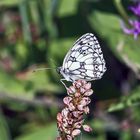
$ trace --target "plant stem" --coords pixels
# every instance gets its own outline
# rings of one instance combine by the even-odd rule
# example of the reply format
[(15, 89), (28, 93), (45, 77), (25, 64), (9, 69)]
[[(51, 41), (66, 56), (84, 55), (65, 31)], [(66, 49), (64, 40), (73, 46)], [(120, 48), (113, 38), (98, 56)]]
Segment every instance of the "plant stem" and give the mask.
[(123, 6), (122, 7), (122, 3), (121, 0), (114, 0), (115, 7), (116, 7), (119, 13), (127, 24), (128, 24), (128, 27), (129, 25), (130, 27), (129, 18)]

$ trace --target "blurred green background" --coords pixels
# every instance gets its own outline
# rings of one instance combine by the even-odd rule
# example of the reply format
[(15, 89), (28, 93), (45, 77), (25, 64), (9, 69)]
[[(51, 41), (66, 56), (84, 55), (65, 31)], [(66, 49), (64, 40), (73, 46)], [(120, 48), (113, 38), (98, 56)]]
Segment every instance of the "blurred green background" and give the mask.
[(56, 124), (56, 115), (64, 106), (62, 100), (66, 95), (66, 91), (60, 81), (61, 76), (54, 70), (40, 71), (35, 73), (31, 72), (36, 68), (43, 67), (57, 67), (62, 65), (64, 57), (75, 41), (82, 35), (88, 32), (94, 33), (97, 37), (102, 48), (107, 67), (107, 71), (101, 80), (91, 82), (94, 94), (92, 97), (92, 103), (90, 103), (90, 113), (86, 118), (87, 123), (93, 127), (93, 132), (89, 134), (82, 132), (82, 140), (140, 140), (140, 52), (140, 39), (134, 40), (133, 36), (124, 34), (121, 28), (120, 20), (127, 20), (127, 16), (123, 15), (120, 9), (122, 5), (129, 17), (133, 16), (128, 9), (128, 7), (133, 1), (107, 0), (0, 0), (0, 140), (54, 140), (58, 134)]

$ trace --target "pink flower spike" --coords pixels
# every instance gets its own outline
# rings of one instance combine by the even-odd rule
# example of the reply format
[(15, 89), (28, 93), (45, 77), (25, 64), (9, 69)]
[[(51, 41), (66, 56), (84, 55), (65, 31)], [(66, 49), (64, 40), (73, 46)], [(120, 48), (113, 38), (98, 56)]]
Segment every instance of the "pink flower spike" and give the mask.
[(65, 128), (64, 131), (66, 134), (70, 134), (70, 130)]
[(88, 83), (84, 85), (84, 87), (87, 91), (88, 90), (91, 88), (91, 83)]
[(74, 107), (73, 103), (70, 103), (68, 107), (68, 108), (70, 111), (74, 111), (75, 109), (75, 105)]
[(74, 117), (78, 118), (81, 113), (80, 111), (74, 111), (72, 112), (74, 116)]
[(57, 116), (57, 120), (58, 122), (62, 122), (62, 117), (61, 113), (58, 113)]
[(80, 97), (81, 95), (81, 93), (80, 92), (76, 92), (75, 95), (75, 97)]
[(62, 138), (61, 137), (57, 137), (56, 140), (62, 140)]
[(88, 105), (91, 101), (92, 100), (88, 97), (83, 97), (83, 98), (80, 103), (80, 104), (84, 106)]
[(93, 94), (93, 90), (91, 89), (90, 89), (83, 94), (86, 96), (91, 96)]
[(83, 129), (87, 132), (91, 132), (92, 130), (92, 128), (91, 127), (87, 125), (83, 125)]
[(73, 140), (73, 138), (69, 135), (67, 135), (67, 140)]
[(77, 123), (75, 123), (74, 126), (75, 128), (80, 129), (82, 125), (83, 124)]
[(79, 80), (74, 83), (73, 84), (74, 87), (79, 88), (82, 86), (82, 82), (81, 84), (80, 80)]
[(93, 91), (89, 88), (91, 88), (91, 84), (88, 84), (90, 83), (83, 80), (79, 80), (74, 82), (73, 81), (73, 86), (69, 86), (71, 87), (67, 88), (67, 92), (68, 96), (64, 97), (63, 101), (65, 105), (64, 109), (59, 113), (57, 115), (57, 129), (58, 127), (60, 137), (57, 138), (57, 140), (74, 140), (76, 136), (80, 134), (81, 132), (80, 128), (81, 130), (82, 126), (84, 130), (88, 132), (90, 132), (92, 129), (87, 125), (83, 125), (84, 121), (84, 115), (89, 113), (89, 107), (87, 106), (91, 101), (92, 100), (88, 97), (93, 94)]
[(81, 104), (77, 106), (77, 107), (79, 111), (83, 111), (84, 110), (84, 106)]
[(68, 105), (72, 99), (72, 98), (68, 96), (64, 98), (63, 101), (66, 105)]
[(74, 129), (76, 130), (73, 130), (72, 135), (74, 137), (80, 134), (82, 132), (78, 129)]
[(82, 87), (81, 86), (80, 91), (82, 94), (86, 92), (86, 89)]
[(61, 113), (64, 118), (66, 118), (67, 117), (69, 112), (68, 108), (64, 108)]
[(76, 128), (81, 128), (82, 125), (84, 121), (83, 119), (80, 121), (75, 123), (74, 126)]
[(89, 112), (89, 107), (87, 106), (83, 108), (85, 109), (84, 110), (85, 114), (88, 114)]
[(87, 82), (84, 80), (79, 80), (79, 82), (81, 82), (84, 86)]
[(67, 91), (68, 91), (68, 95), (73, 94), (77, 91), (75, 90), (74, 86), (70, 86)]

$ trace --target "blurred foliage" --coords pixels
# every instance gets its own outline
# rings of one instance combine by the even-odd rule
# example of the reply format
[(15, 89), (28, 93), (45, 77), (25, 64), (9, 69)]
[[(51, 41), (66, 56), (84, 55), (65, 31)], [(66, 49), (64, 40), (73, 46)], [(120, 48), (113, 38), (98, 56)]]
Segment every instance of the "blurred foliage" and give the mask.
[(0, 113), (0, 137), (1, 135), (0, 140), (9, 140), (10, 138), (10, 136), (7, 123), (6, 122), (5, 118), (1, 112)]
[[(37, 140), (41, 138), (43, 140), (49, 139), (47, 140), (51, 139), (55, 139), (57, 135), (56, 136), (57, 133), (56, 124), (53, 124), (53, 122), (50, 126), (49, 124), (45, 127), (36, 128), (35, 130), (30, 130), (29, 130), (28, 134), (27, 131), (25, 137), (24, 135), (17, 138), (15, 139), (18, 140)], [(34, 126), (33, 126), (30, 128), (32, 129), (32, 127), (36, 127)], [(45, 135), (48, 134), (50, 135)]]
[[(94, 95), (90, 106), (91, 112), (87, 119), (89, 124), (91, 124), (93, 128), (93, 132), (89, 134), (83, 132), (79, 138), (80, 139), (90, 140), (94, 139), (99, 140), (136, 140), (140, 139), (140, 134), (138, 130), (140, 127), (140, 112), (139, 108), (140, 104), (140, 50), (140, 39), (134, 40), (133, 36), (127, 35), (123, 33), (120, 22), (122, 21), (127, 22), (132, 15), (128, 8), (132, 3), (132, 1), (118, 0), (61, 0), (0, 0), (0, 140), (39, 140), (54, 140), (58, 134), (56, 126), (56, 114), (60, 111), (63, 106), (62, 99), (66, 95), (66, 91), (60, 81), (61, 76), (57, 73), (55, 69), (33, 72), (37, 68), (47, 67), (48, 68), (56, 68), (62, 65), (64, 57), (76, 39), (85, 33), (90, 32), (94, 33), (98, 38), (103, 51), (107, 66), (107, 71), (101, 80), (93, 82)], [(120, 8), (124, 8), (126, 12), (125, 15)]]

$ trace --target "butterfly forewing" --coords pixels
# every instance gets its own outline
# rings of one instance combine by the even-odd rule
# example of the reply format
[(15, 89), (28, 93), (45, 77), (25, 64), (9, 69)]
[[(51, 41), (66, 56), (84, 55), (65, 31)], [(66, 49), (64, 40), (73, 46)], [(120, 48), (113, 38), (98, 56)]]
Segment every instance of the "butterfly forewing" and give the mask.
[(98, 41), (95, 36), (91, 33), (87, 33), (81, 37), (76, 41), (71, 49), (67, 54), (63, 62), (62, 69), (65, 75), (64, 77), (69, 76), (71, 80), (72, 81), (80, 79), (83, 79), (89, 81), (93, 80), (100, 79), (106, 70), (105, 62), (103, 56), (100, 45), (99, 45)]

